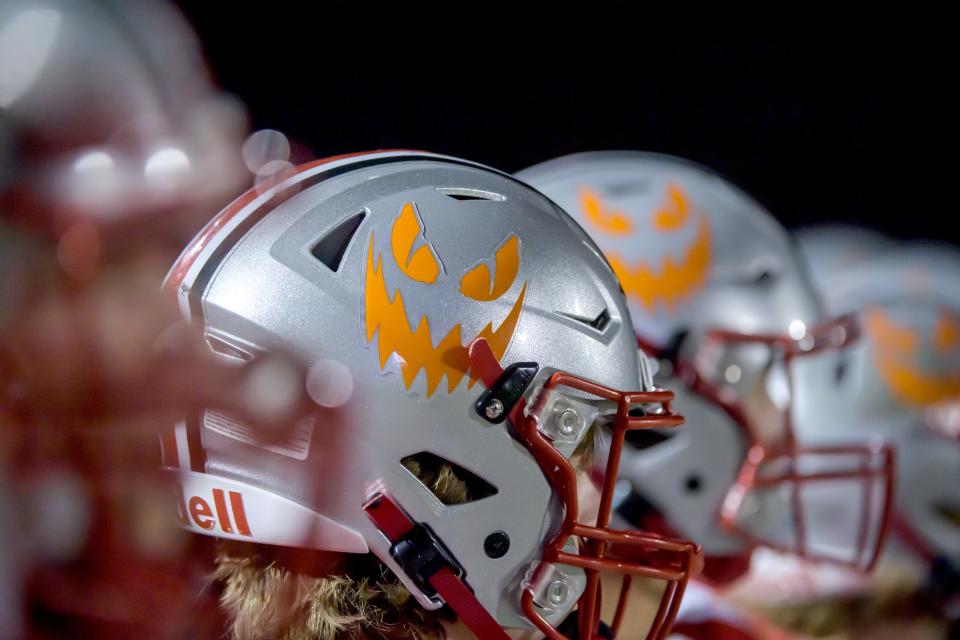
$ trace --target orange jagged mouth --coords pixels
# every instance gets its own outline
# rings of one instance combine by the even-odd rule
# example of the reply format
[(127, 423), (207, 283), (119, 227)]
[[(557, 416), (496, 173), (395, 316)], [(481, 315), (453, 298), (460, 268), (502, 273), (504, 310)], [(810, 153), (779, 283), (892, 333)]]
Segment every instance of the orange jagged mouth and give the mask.
[[(954, 375), (943, 376), (926, 373), (909, 364), (918, 351), (919, 339), (914, 329), (899, 327), (893, 324), (882, 310), (872, 309), (866, 313), (865, 327), (877, 344), (874, 361), (877, 371), (892, 394), (906, 404), (917, 406), (925, 406), (955, 397), (960, 397), (960, 376)], [(953, 344), (953, 336), (945, 336), (941, 333), (946, 330), (939, 327), (936, 342), (938, 352), (946, 347), (945, 341)]]
[(653, 312), (658, 302), (662, 302), (671, 313), (675, 309), (678, 302), (704, 286), (711, 261), (711, 237), (708, 220), (704, 215), (699, 218), (697, 234), (692, 243), (688, 246), (682, 259), (677, 261), (669, 256), (665, 257), (659, 269), (643, 261), (633, 265), (614, 253), (608, 253), (607, 257), (627, 296), (642, 303), (648, 312)]
[[(404, 384), (409, 390), (421, 369), (425, 370), (428, 384), (427, 397), (432, 396), (443, 377), (447, 377), (447, 391), (451, 394), (469, 371), (467, 348), (474, 337), (464, 345), (461, 334), (461, 323), (457, 324), (434, 346), (427, 316), (422, 316), (415, 329), (410, 324), (401, 292), (396, 289), (392, 300), (389, 296), (383, 273), (382, 256), (378, 254), (374, 265), (374, 237), (371, 233), (366, 267), (365, 286), (365, 310), (367, 343), (371, 342), (376, 333), (380, 369), (384, 368), (391, 354), (396, 354), (401, 361), (401, 368)], [(523, 288), (507, 316), (496, 330), (490, 322), (475, 337), (487, 339), (498, 361), (502, 359), (516, 328), (525, 298), (527, 282), (524, 282)], [(471, 377), (470, 386), (475, 382)]]

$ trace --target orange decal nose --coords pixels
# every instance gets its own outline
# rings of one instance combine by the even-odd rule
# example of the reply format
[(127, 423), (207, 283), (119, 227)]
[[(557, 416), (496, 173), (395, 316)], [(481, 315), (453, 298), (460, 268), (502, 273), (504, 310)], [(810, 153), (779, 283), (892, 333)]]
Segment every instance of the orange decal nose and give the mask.
[(394, 260), (402, 272), (413, 280), (428, 284), (434, 283), (439, 275), (439, 262), (428, 245), (421, 246), (411, 254), (412, 249), (418, 237), (422, 236), (423, 228), (412, 203), (405, 203), (400, 215), (394, 223), (391, 236), (391, 243)]
[(582, 188), (580, 192), (580, 200), (583, 211), (590, 226), (599, 231), (611, 235), (625, 235), (633, 231), (633, 221), (621, 211), (615, 210), (608, 210), (605, 204), (597, 193), (588, 188)]
[(664, 232), (676, 231), (685, 225), (689, 217), (689, 203), (683, 190), (678, 184), (668, 184), (667, 189), (667, 201), (657, 209), (654, 215), (654, 227), (658, 230)]
[[(409, 390), (420, 372), (425, 371), (428, 399), (436, 392), (443, 378), (447, 379), (446, 391), (451, 394), (470, 372), (466, 346), (479, 336), (486, 339), (498, 361), (502, 359), (516, 330), (524, 304), (527, 286), (525, 282), (507, 314), (498, 323), (490, 321), (474, 336), (462, 337), (462, 323), (456, 322), (443, 337), (431, 332), (431, 318), (425, 314), (412, 319), (408, 315), (408, 305), (420, 295), (452, 295), (442, 287), (436, 288), (436, 294), (412, 290), (408, 300), (401, 291), (401, 287), (387, 285), (381, 253), (375, 250), (374, 236), (371, 232), (368, 248), (364, 284), (364, 312), (367, 343), (376, 343), (379, 367), (383, 371), (392, 355), (396, 356), (402, 375), (403, 385)], [(391, 239), (392, 252), (400, 269), (412, 279), (427, 283), (433, 283), (439, 274), (440, 262), (430, 245), (422, 246), (410, 255), (417, 238), (422, 236), (423, 228), (413, 204), (405, 204), (392, 226)], [(494, 253), (494, 274), (485, 262), (474, 266), (461, 277), (461, 292), (481, 302), (497, 299), (508, 291), (518, 276), (520, 259), (520, 239), (512, 234)], [(472, 386), (476, 379), (471, 375), (467, 386)]]
[(938, 352), (942, 354), (950, 353), (960, 342), (960, 323), (955, 315), (945, 310), (939, 316), (935, 332), (934, 344)]
[(492, 278), (487, 264), (482, 262), (467, 272), (461, 279), (461, 291), (465, 296), (478, 301), (489, 301), (497, 299), (506, 293), (514, 282), (519, 270), (519, 240), (515, 235), (511, 235), (508, 239), (495, 253), (495, 272)]
[(915, 332), (908, 328), (899, 327), (893, 324), (884, 312), (878, 309), (871, 309), (866, 313), (865, 326), (868, 332), (877, 343), (881, 350), (888, 352), (895, 352), (902, 355), (910, 355), (915, 354), (918, 348), (918, 338)]
[[(917, 407), (926, 406), (952, 398), (960, 397), (960, 375), (931, 373), (920, 370), (914, 361), (919, 347), (919, 337), (914, 329), (896, 326), (880, 309), (871, 309), (866, 314), (865, 325), (869, 334), (876, 344), (874, 363), (877, 372), (892, 394), (902, 402)], [(939, 318), (933, 338), (933, 346), (940, 353), (950, 350), (960, 342), (960, 330), (955, 319), (944, 313)]]

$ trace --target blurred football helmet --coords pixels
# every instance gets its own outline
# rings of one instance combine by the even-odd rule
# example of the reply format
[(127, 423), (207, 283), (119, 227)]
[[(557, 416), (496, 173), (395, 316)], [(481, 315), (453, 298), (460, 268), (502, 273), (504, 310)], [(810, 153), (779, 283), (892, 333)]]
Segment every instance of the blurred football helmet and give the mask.
[[(864, 330), (860, 343), (848, 350), (838, 372), (828, 384), (816, 374), (799, 370), (798, 376), (809, 377), (808, 387), (817, 391), (798, 399), (797, 438), (821, 441), (846, 437), (852, 434), (882, 436), (897, 447), (897, 486), (893, 532), (924, 562), (942, 556), (960, 564), (960, 419), (960, 290), (960, 251), (944, 246), (920, 243), (903, 245), (829, 274), (823, 281), (823, 293), (829, 308), (837, 313), (858, 310)], [(803, 245), (804, 252), (842, 250), (839, 238), (832, 247)]]
[[(675, 427), (683, 420), (670, 410), (671, 393), (642, 386), (630, 316), (611, 269), (587, 235), (545, 197), (509, 176), (467, 161), (419, 152), (396, 151), (344, 156), (310, 163), (265, 192), (249, 191), (213, 219), (170, 270), (166, 286), (177, 295), (184, 317), (203, 326), (212, 348), (226, 358), (249, 360), (279, 345), (311, 363), (306, 385), (320, 407), (317, 416), (278, 440), (259, 437), (233, 418), (210, 410), (187, 419), (163, 437), (164, 462), (180, 483), (183, 525), (201, 534), (277, 545), (377, 555), (428, 610), (448, 603), (480, 638), (504, 637), (501, 627), (537, 628), (551, 639), (564, 637), (555, 628), (579, 601), (579, 637), (591, 637), (599, 615), (598, 570), (657, 578), (669, 582), (650, 636), (665, 637), (689, 575), (698, 569), (698, 548), (690, 542), (609, 527), (614, 482), (605, 486), (595, 522), (578, 507), (576, 474), (570, 460), (596, 423), (611, 428), (610, 468), (616, 469), (624, 434), (634, 429)], [(447, 506), (404, 465), (409, 460), (446, 463), (472, 486), (473, 501)], [(634, 548), (639, 559), (623, 561), (603, 557), (608, 542)]]
[(817, 291), (822, 293), (826, 289), (825, 285), (834, 273), (847, 270), (863, 260), (872, 258), (896, 246), (896, 242), (878, 231), (848, 224), (823, 224), (801, 228), (793, 234), (799, 249), (801, 257), (805, 259), (808, 272)]
[[(868, 305), (902, 301), (905, 296), (911, 299), (946, 305), (951, 308), (960, 308), (960, 288), (956, 284), (955, 276), (960, 253), (955, 247), (943, 243), (926, 241), (913, 241), (903, 243), (890, 250), (879, 250), (863, 259), (852, 262), (845, 268), (839, 268), (823, 275), (822, 293), (829, 308), (844, 313), (861, 310)], [(809, 242), (803, 242), (800, 249), (812, 261), (814, 252), (825, 253), (824, 249), (811, 246)]]
[(0, 6), (0, 200), (7, 215), (15, 215), (63, 233), (64, 220), (87, 219), (99, 226), (117, 225), (127, 219), (153, 217), (153, 224), (225, 202), (247, 176), (240, 161), (240, 148), (247, 126), (244, 107), (212, 86), (195, 36), (174, 5), (154, 0), (12, 0)]
[[(849, 317), (826, 318), (785, 230), (754, 200), (709, 170), (678, 158), (637, 152), (600, 152), (567, 156), (526, 169), (517, 175), (556, 201), (587, 229), (609, 259), (627, 296), (640, 346), (660, 357), (660, 383), (674, 389), (688, 422), (683, 433), (640, 432), (629, 435), (621, 471), (618, 513), (630, 521), (681, 534), (702, 543), (708, 560), (704, 575), (719, 581), (734, 579), (747, 569), (750, 552), (757, 544), (867, 569), (871, 567), (884, 537), (893, 454), (882, 445), (797, 448), (791, 424), (796, 382), (792, 376), (794, 361), (811, 360), (824, 370), (857, 334), (857, 326)], [(824, 499), (824, 495), (843, 498), (845, 507)]]

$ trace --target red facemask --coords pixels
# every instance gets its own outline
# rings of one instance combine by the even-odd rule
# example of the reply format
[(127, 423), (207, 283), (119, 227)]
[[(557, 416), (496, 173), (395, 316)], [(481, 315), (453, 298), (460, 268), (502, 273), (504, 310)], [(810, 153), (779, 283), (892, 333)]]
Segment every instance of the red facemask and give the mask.
[[(723, 501), (719, 515), (722, 526), (740, 535), (752, 547), (761, 545), (812, 559), (832, 562), (866, 571), (872, 568), (883, 545), (888, 526), (893, 492), (893, 450), (886, 444), (804, 447), (797, 444), (792, 423), (794, 390), (793, 366), (796, 359), (845, 347), (859, 336), (859, 327), (851, 316), (844, 316), (805, 331), (799, 339), (783, 334), (748, 334), (718, 329), (707, 331), (700, 347), (689, 360), (678, 358), (674, 365), (677, 373), (695, 392), (720, 406), (742, 428), (748, 450), (734, 484)], [(770, 403), (765, 414), (750, 405), (749, 392), (762, 386), (768, 373), (778, 367), (786, 396), (777, 403)], [(767, 512), (776, 504), (780, 526), (765, 530), (757, 516)], [(758, 367), (741, 367), (735, 362), (763, 363)], [(761, 372), (750, 381), (744, 369)]]
[[(702, 553), (698, 545), (685, 540), (665, 538), (649, 532), (610, 529), (615, 482), (626, 432), (638, 429), (677, 427), (684, 420), (671, 409), (672, 392), (666, 391), (625, 392), (614, 390), (565, 372), (556, 372), (551, 375), (528, 407), (522, 398), (513, 407), (507, 418), (515, 435), (530, 451), (563, 504), (564, 518), (560, 528), (545, 546), (541, 561), (527, 577), (521, 597), (521, 607), (527, 618), (550, 640), (564, 640), (564, 636), (547, 622), (536, 609), (550, 598), (544, 593), (551, 583), (551, 576), (563, 566), (578, 567), (587, 573), (586, 587), (579, 600), (579, 638), (595, 638), (598, 634), (601, 598), (600, 571), (610, 571), (623, 575), (615, 617), (611, 626), (615, 634), (623, 619), (632, 576), (665, 580), (667, 585), (648, 635), (651, 640), (665, 638), (670, 631), (688, 579), (702, 569)], [(611, 408), (608, 414), (592, 416), (596, 422), (606, 423), (611, 432), (606, 477), (603, 482), (598, 513), (594, 523), (582, 521), (578, 500), (578, 473), (569, 460), (557, 450), (555, 443), (562, 439), (564, 411), (558, 409), (558, 397), (561, 402), (601, 401)], [(475, 341), (470, 349), (471, 370), (490, 388), (502, 377), (503, 371), (483, 339)], [(610, 545), (629, 550), (627, 561), (618, 553), (616, 558), (607, 557)], [(577, 553), (569, 552), (568, 541), (572, 538), (577, 541)], [(586, 428), (594, 422), (584, 421)]]

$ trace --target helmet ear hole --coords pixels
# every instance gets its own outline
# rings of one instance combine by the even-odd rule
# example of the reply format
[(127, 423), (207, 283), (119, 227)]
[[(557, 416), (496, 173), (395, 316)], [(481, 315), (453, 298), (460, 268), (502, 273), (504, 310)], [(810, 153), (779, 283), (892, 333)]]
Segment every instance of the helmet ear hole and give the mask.
[(499, 489), (481, 477), (457, 464), (430, 452), (424, 451), (403, 458), (400, 463), (408, 471), (442, 503), (448, 505), (470, 503), (497, 494)]
[(688, 474), (684, 482), (684, 486), (688, 494), (695, 494), (700, 492), (703, 487), (703, 480), (699, 473), (695, 472)]
[(509, 551), (510, 541), (508, 534), (502, 531), (495, 531), (486, 537), (484, 544), (484, 550), (487, 556), (494, 559), (502, 557)]

